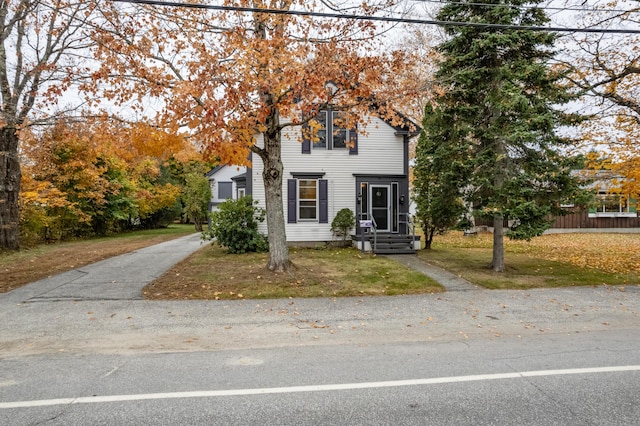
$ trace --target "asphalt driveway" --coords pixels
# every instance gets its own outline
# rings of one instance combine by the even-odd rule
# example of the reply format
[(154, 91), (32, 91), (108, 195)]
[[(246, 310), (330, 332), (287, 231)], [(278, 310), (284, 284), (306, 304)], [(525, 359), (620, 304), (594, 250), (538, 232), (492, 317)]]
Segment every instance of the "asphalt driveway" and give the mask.
[(142, 299), (142, 289), (148, 284), (159, 277), (176, 264), (206, 244), (201, 239), (201, 234), (199, 233), (168, 241), (88, 265), (32, 283), (12, 291), (5, 295), (0, 295), (0, 302), (9, 300), (14, 303), (39, 301), (86, 300), (131, 300)]

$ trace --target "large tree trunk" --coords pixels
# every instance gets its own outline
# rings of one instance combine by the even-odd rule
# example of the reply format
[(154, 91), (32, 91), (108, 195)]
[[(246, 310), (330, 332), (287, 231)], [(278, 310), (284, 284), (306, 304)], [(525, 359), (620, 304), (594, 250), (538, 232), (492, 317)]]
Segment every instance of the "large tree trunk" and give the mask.
[(18, 137), (15, 128), (9, 127), (3, 127), (0, 131), (0, 249), (18, 250), (19, 246), (18, 235), (19, 213), (19, 200), (21, 177), (20, 163), (18, 156)]
[[(266, 216), (268, 232), (269, 252), (268, 269), (275, 272), (285, 272), (292, 266), (287, 245), (282, 194), (283, 168), (281, 157), (281, 137), (279, 128), (276, 132), (264, 132), (264, 151), (261, 157), (264, 165), (263, 178), (265, 192)], [(276, 111), (272, 119), (278, 120)]]
[(496, 272), (504, 272), (505, 265), (504, 258), (504, 218), (502, 214), (496, 214), (493, 218), (493, 256), (491, 266), (492, 270)]
[[(261, 92), (261, 99), (270, 110), (265, 120), (266, 131), (263, 132), (264, 142), (264, 148), (253, 150), (260, 156), (264, 166), (263, 175), (263, 180), (265, 192), (265, 202), (269, 249), (269, 259), (267, 265), (268, 269), (275, 272), (287, 272), (292, 266), (287, 245), (282, 193), (283, 167), (281, 155), (281, 131), (279, 111), (272, 93), (267, 89)], [(267, 25), (257, 13), (254, 17), (254, 28), (256, 36), (262, 40), (267, 40)], [(269, 81), (270, 71), (266, 63), (259, 67), (260, 72), (264, 73), (265, 81)], [(274, 31), (284, 31), (278, 25)], [(289, 4), (283, 4), (283, 9), (287, 9)]]

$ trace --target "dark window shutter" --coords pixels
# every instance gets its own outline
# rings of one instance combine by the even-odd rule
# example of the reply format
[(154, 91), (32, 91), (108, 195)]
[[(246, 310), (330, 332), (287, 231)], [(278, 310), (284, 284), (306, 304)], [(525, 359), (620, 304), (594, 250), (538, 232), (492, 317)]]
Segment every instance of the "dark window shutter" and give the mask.
[(303, 138), (302, 143), (302, 154), (310, 154), (311, 152), (311, 141), (307, 136), (309, 129), (307, 124), (302, 125), (302, 134)]
[(288, 194), (287, 198), (288, 216), (288, 223), (296, 223), (297, 219), (297, 179), (288, 179), (287, 182)]
[(357, 129), (354, 128), (349, 131), (349, 140), (351, 144), (350, 148), (349, 149), (349, 154), (352, 155), (357, 155), (358, 153), (358, 138)]
[(323, 179), (318, 181), (319, 187), (319, 223), (328, 223), (328, 181)]

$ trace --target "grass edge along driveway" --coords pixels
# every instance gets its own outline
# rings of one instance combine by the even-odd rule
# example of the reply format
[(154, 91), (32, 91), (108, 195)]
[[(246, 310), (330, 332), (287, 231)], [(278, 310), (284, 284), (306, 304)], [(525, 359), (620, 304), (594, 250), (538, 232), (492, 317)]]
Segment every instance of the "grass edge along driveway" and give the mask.
[(165, 228), (124, 233), (108, 237), (40, 245), (33, 248), (26, 248), (16, 252), (0, 251), (0, 293), (4, 293), (29, 283), (77, 268), (92, 263), (191, 234), (195, 232), (193, 225), (172, 224)]

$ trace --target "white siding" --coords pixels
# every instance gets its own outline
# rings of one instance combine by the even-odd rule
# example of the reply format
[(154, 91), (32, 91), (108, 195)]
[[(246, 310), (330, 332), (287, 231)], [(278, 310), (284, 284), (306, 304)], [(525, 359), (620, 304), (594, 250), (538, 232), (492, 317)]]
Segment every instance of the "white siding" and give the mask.
[[(348, 149), (312, 149), (311, 154), (301, 154), (300, 127), (287, 128), (283, 134), (282, 143), (282, 157), (284, 166), (283, 183), (283, 197), (285, 216), (285, 222), (287, 217), (287, 180), (292, 178), (291, 172), (324, 173), (323, 179), (328, 180), (328, 224), (302, 222), (292, 224), (286, 223), (287, 240), (292, 242), (307, 241), (329, 241), (333, 238), (330, 228), (336, 213), (343, 208), (349, 208), (356, 214), (356, 180), (353, 174), (404, 175), (404, 165), (403, 136), (395, 136), (395, 130), (380, 119), (374, 118), (364, 131), (368, 134), (358, 133), (358, 155), (350, 155)], [(253, 183), (253, 198), (258, 201), (260, 206), (264, 208), (264, 186), (262, 180), (263, 165), (259, 157), (254, 154), (252, 175)], [(260, 227), (261, 232), (267, 232), (266, 221)], [(258, 145), (262, 146), (261, 135), (258, 140)]]
[(212, 210), (216, 210), (215, 204), (216, 205), (226, 200), (218, 198), (218, 182), (232, 182), (232, 199), (237, 199), (237, 190), (236, 183), (231, 179), (246, 172), (246, 166), (233, 166), (224, 166), (209, 178), (212, 195), (211, 202), (214, 205)]

